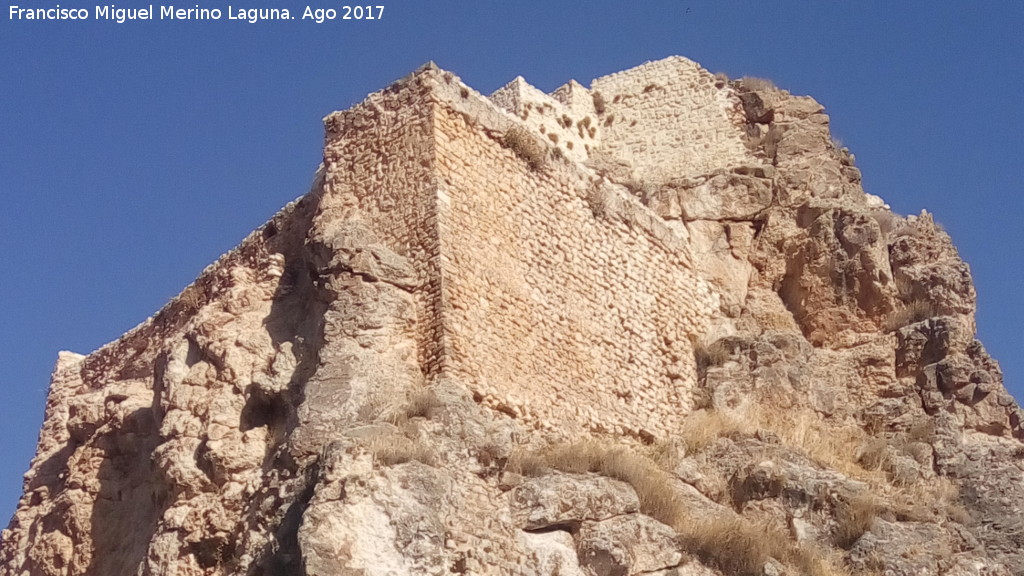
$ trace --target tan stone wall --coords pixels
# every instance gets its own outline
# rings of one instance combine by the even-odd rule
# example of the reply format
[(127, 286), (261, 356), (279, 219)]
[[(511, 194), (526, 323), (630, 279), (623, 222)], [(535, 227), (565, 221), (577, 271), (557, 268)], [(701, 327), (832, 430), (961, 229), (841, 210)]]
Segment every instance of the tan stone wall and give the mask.
[(599, 121), (588, 91), (578, 84), (568, 84), (552, 95), (545, 94), (519, 77), (491, 95), (490, 100), (497, 106), (515, 116), (549, 145), (558, 148), (566, 157), (579, 161), (587, 160), (591, 150), (598, 147), (601, 136)]
[(443, 341), (440, 287), (439, 249), (437, 232), (433, 121), (429, 90), (425, 85), (426, 75), (415, 74), (388, 89), (371, 95), (363, 102), (346, 111), (334, 113), (325, 119), (325, 190), (320, 212), (335, 211), (333, 219), (362, 218), (368, 221), (382, 243), (395, 252), (412, 260), (421, 279), (416, 291), (421, 331), (419, 342), (421, 364), (425, 374), (435, 374), (441, 367)]
[(741, 139), (743, 116), (740, 101), (729, 88), (716, 88), (713, 75), (694, 62), (680, 57), (671, 57), (593, 80), (591, 92), (599, 92), (606, 101), (605, 120), (602, 124), (602, 151), (614, 157), (632, 164), (640, 176), (654, 180), (695, 176), (731, 166), (760, 163), (746, 149)]
[[(699, 333), (716, 304), (709, 288), (691, 272), (685, 244), (673, 241), (644, 207), (633, 204), (617, 210), (636, 210), (634, 217), (595, 216), (593, 198), (601, 187), (596, 177), (558, 160), (537, 172), (496, 140), (495, 128), (442, 102), (436, 113), (439, 212), (449, 364), (452, 374), (467, 384), (485, 404), (518, 417), (539, 428), (579, 433), (584, 430), (656, 436), (669, 428), (689, 402), (696, 375), (688, 334)], [(606, 203), (630, 203), (624, 189), (606, 187), (599, 193), (613, 196)], [(661, 231), (663, 241), (651, 233)]]

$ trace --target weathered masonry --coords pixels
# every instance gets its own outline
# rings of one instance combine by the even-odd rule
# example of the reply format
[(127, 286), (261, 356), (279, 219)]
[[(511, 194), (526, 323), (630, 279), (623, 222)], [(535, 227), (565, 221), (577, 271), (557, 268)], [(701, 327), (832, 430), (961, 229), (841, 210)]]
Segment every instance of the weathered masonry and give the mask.
[[(349, 110), (326, 117), (325, 186), (321, 210), (337, 210), (340, 217), (365, 219), (390, 248), (412, 260), (418, 274), (419, 356), (426, 378), (454, 377), (486, 404), (545, 429), (573, 423), (587, 430), (647, 435), (671, 426), (681, 406), (689, 406), (696, 376), (689, 335), (700, 334), (719, 306), (713, 288), (693, 273), (689, 244), (620, 185), (611, 184), (579, 161), (601, 157), (627, 162), (646, 177), (677, 178), (705, 172), (712, 166), (752, 163), (737, 130), (739, 105), (715, 87), (712, 75), (687, 59), (671, 58), (593, 81), (594, 93), (574, 81), (547, 96), (518, 78), (489, 98), (482, 97), (449, 73), (428, 66)], [(518, 129), (538, 140), (535, 145), (552, 157), (540, 170), (503, 145), (503, 134)]]

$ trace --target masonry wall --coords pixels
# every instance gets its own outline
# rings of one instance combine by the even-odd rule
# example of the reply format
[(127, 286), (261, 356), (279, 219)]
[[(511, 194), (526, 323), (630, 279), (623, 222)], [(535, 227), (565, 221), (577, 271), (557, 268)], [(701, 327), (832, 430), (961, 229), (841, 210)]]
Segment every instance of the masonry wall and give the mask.
[(552, 95), (545, 94), (519, 77), (497, 91), (489, 97), (494, 104), (518, 118), (523, 124), (541, 137), (548, 145), (558, 148), (565, 157), (584, 162), (589, 156), (591, 150), (599, 146), (601, 134), (600, 123), (589, 92), (577, 83), (566, 84)]
[[(553, 160), (546, 169), (536, 170), (499, 143), (499, 131), (510, 127), (491, 125), (491, 118), (466, 112), (464, 103), (453, 107), (441, 101), (435, 113), (439, 222), (446, 338), (449, 372), (470, 387), (479, 400), (541, 429), (579, 434), (582, 430), (655, 437), (673, 427), (690, 403), (696, 375), (689, 335), (699, 333), (716, 304), (709, 288), (691, 272), (686, 245), (671, 236), (642, 205), (631, 204), (624, 189), (602, 189), (598, 178), (565, 161)], [(618, 215), (595, 216), (595, 197), (604, 197), (601, 206), (615, 204)]]
[(418, 313), (420, 363), (425, 374), (435, 374), (441, 371), (443, 359), (442, 300), (436, 206), (436, 175), (434, 169), (434, 141), (431, 97), (427, 74), (416, 73), (343, 112), (337, 112), (325, 118), (325, 189), (320, 208), (321, 213), (334, 212), (321, 220), (340, 222), (353, 218), (365, 219), (377, 235), (378, 241), (399, 254), (412, 259), (420, 282), (415, 289)]
[(593, 80), (590, 91), (600, 93), (607, 105), (601, 124), (601, 140), (602, 152), (632, 164), (640, 176), (655, 181), (706, 174), (716, 169), (759, 163), (747, 150), (742, 141), (744, 119), (741, 104), (733, 92), (725, 86), (717, 87), (714, 76), (694, 62), (682, 57), (671, 57)]

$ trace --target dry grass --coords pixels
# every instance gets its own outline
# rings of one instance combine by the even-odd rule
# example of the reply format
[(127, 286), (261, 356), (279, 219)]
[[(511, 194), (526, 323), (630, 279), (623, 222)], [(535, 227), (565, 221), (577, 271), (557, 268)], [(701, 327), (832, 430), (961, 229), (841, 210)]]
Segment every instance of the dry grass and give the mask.
[[(772, 432), (784, 444), (801, 450), (816, 463), (867, 483), (868, 489), (837, 502), (834, 542), (847, 550), (871, 527), (877, 515), (890, 514), (900, 521), (942, 522), (946, 519), (969, 524), (971, 515), (961, 506), (955, 485), (945, 477), (899, 484), (885, 474), (892, 447), (886, 439), (870, 437), (859, 427), (830, 425), (811, 411), (773, 409), (763, 403), (750, 402), (733, 411), (696, 411), (685, 421), (677, 437), (671, 441), (684, 445), (688, 453), (703, 451), (718, 438), (738, 438), (764, 431)], [(672, 478), (652, 459), (621, 446), (610, 446), (595, 440), (567, 446), (557, 446), (535, 453), (515, 453), (508, 463), (509, 469), (528, 475), (540, 475), (555, 470), (572, 473), (599, 473), (631, 484), (638, 494), (641, 511), (676, 529), (683, 547), (709, 565), (731, 575), (761, 576), (769, 559), (778, 560), (797, 573), (815, 576), (841, 576), (847, 573), (835, 558), (825, 555), (821, 550), (792, 541), (786, 533), (730, 513), (696, 514), (674, 491)], [(934, 438), (934, 424), (923, 418), (897, 439), (908, 446)], [(669, 442), (655, 446), (651, 453), (667, 467), (677, 452)]]
[(926, 481), (900, 485), (890, 485), (887, 490), (891, 508), (899, 521), (936, 522), (948, 518), (961, 523), (963, 519), (970, 521), (970, 516), (960, 503), (959, 488), (947, 477), (937, 477)]
[(876, 209), (871, 211), (872, 218), (877, 222), (882, 233), (887, 238), (891, 237), (894, 232), (902, 226), (903, 219), (898, 215), (886, 209)]
[(867, 437), (861, 429), (853, 426), (830, 426), (815, 413), (808, 410), (777, 409), (754, 401), (749, 401), (732, 410), (697, 410), (689, 415), (679, 429), (678, 440), (685, 446), (688, 453), (695, 453), (704, 450), (720, 437), (735, 439), (753, 435), (760, 430), (772, 433), (784, 444), (801, 450), (810, 458), (823, 466), (833, 468), (853, 477), (865, 477), (866, 468), (859, 463), (860, 448)]
[(698, 343), (694, 345), (694, 352), (697, 369), (699, 374), (703, 374), (709, 367), (716, 366), (720, 366), (730, 359), (732, 351), (725, 340), (717, 340), (709, 344)]
[(773, 81), (769, 79), (747, 76), (745, 76), (739, 79), (739, 83), (742, 88), (748, 91), (762, 91), (777, 90), (777, 88)]
[(750, 401), (739, 407), (734, 416), (754, 430), (764, 430), (772, 433), (778, 437), (782, 443), (801, 450), (810, 458), (822, 466), (835, 469), (847, 475), (858, 477), (863, 476), (863, 468), (857, 464), (858, 449), (866, 436), (860, 427), (829, 425), (815, 413), (806, 409), (779, 409), (765, 404)]
[(735, 439), (752, 436), (760, 431), (772, 433), (783, 444), (801, 451), (809, 458), (821, 466), (834, 469), (849, 477), (859, 479), (879, 488), (886, 488), (891, 485), (884, 471), (888, 462), (886, 439), (871, 438), (858, 426), (829, 424), (812, 411), (804, 409), (780, 409), (761, 402), (749, 401), (732, 410), (697, 410), (687, 417), (680, 428), (677, 439), (691, 453), (699, 452), (712, 445), (717, 438)]
[(874, 496), (867, 493), (861, 493), (841, 502), (836, 511), (837, 526), (835, 536), (836, 544), (845, 549), (849, 549), (865, 533), (870, 530), (878, 511), (878, 505)]
[(783, 533), (767, 525), (752, 522), (738, 515), (722, 515), (689, 524), (680, 534), (684, 546), (706, 564), (714, 567), (731, 576), (763, 576), (766, 564), (773, 558), (793, 568), (795, 573), (813, 576), (843, 576), (848, 574), (837, 561), (813, 547), (801, 545), (792, 541)]
[(412, 461), (418, 461), (429, 466), (434, 466), (436, 462), (436, 456), (430, 448), (419, 439), (411, 439), (399, 434), (378, 436), (370, 440), (368, 448), (376, 461), (386, 466), (395, 465)]
[(785, 129), (776, 123), (772, 123), (767, 133), (764, 137), (762, 143), (764, 151), (769, 157), (773, 158), (777, 155), (778, 145), (785, 133)]
[(520, 126), (515, 126), (506, 131), (502, 139), (502, 145), (510, 150), (527, 163), (532, 170), (540, 170), (546, 165), (546, 147), (540, 142), (526, 129)]
[(906, 303), (899, 309), (890, 314), (883, 323), (883, 327), (887, 332), (891, 332), (914, 323), (922, 321), (937, 316), (937, 311), (934, 305), (930, 302), (923, 300), (915, 300)]
[(612, 219), (623, 212), (624, 202), (614, 191), (603, 186), (596, 186), (589, 189), (587, 194), (586, 201), (593, 215), (597, 218), (608, 219)]
[(684, 513), (672, 490), (668, 475), (649, 458), (635, 453), (622, 446), (609, 447), (596, 441), (586, 441), (575, 444), (555, 446), (538, 453), (515, 453), (509, 461), (510, 469), (523, 475), (536, 476), (555, 470), (571, 473), (596, 473), (623, 481), (632, 485), (637, 492), (642, 512), (670, 525)]
[(709, 446), (718, 438), (728, 438), (735, 439), (755, 433), (757, 428), (736, 413), (713, 410), (699, 410), (692, 413), (683, 423), (679, 431), (679, 438), (689, 454), (700, 452)]
[(636, 491), (640, 504), (640, 511), (674, 528), (684, 548), (708, 564), (735, 576), (761, 576), (769, 559), (774, 558), (796, 569), (801, 573), (816, 576), (844, 576), (845, 572), (817, 550), (792, 542), (786, 534), (771, 527), (752, 523), (738, 515), (723, 513), (698, 519), (674, 492), (670, 476), (647, 457), (630, 451), (623, 446), (608, 446), (593, 440), (576, 444), (552, 447), (538, 453), (516, 453), (509, 461), (509, 466), (519, 473), (536, 476), (555, 470), (571, 473), (597, 473), (629, 483)]
[(889, 456), (888, 452), (889, 444), (885, 438), (879, 437), (867, 439), (859, 445), (856, 461), (864, 470), (871, 471), (883, 471), (887, 466), (889, 462)]
[(388, 407), (382, 410), (377, 406), (371, 406), (367, 407), (368, 412), (377, 411), (383, 421), (390, 423), (401, 428), (405, 427), (409, 424), (411, 419), (420, 418), (431, 419), (435, 414), (436, 410), (442, 406), (432, 389), (425, 387), (415, 387), (408, 390), (404, 401), (394, 402)]
[(196, 284), (191, 284), (183, 290), (178, 299), (181, 304), (182, 308), (185, 312), (192, 312), (197, 310), (203, 305), (204, 293), (203, 289)]
[(409, 393), (405, 409), (405, 413), (409, 418), (422, 417), (429, 419), (433, 416), (435, 410), (441, 406), (440, 402), (432, 389), (424, 387), (418, 387), (412, 389)]

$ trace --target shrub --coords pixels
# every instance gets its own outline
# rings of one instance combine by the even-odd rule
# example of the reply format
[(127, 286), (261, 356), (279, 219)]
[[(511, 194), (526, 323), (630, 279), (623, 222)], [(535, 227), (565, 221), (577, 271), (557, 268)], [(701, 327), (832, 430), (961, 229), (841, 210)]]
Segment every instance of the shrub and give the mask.
[(930, 302), (923, 300), (913, 300), (902, 307), (896, 310), (887, 317), (883, 323), (883, 328), (888, 332), (892, 332), (906, 326), (937, 316), (937, 311), (934, 305)]
[(845, 549), (851, 548), (861, 536), (870, 529), (877, 513), (877, 505), (875, 499), (870, 494), (859, 493), (839, 503), (836, 512), (837, 525), (835, 535), (835, 541), (837, 545)]
[(900, 216), (888, 210), (882, 209), (871, 210), (871, 216), (878, 224), (883, 236), (889, 238), (896, 230), (902, 226), (903, 220)]
[(782, 138), (785, 130), (776, 123), (772, 123), (769, 128), (762, 141), (762, 145), (766, 153), (769, 157), (773, 158), (777, 155), (778, 145)]
[(760, 91), (777, 90), (777, 88), (773, 81), (769, 79), (747, 76), (745, 76), (739, 79), (739, 84), (741, 88), (747, 91)]
[(520, 158), (525, 161), (532, 170), (538, 170), (544, 167), (546, 160), (546, 147), (535, 138), (526, 128), (519, 126), (515, 126), (506, 131), (502, 139), (502, 145), (510, 150)]
[(204, 294), (202, 288), (196, 284), (191, 284), (183, 290), (179, 297), (179, 301), (182, 307), (185, 312), (193, 312), (197, 310), (202, 306)]
[(701, 343), (697, 343), (694, 348), (694, 352), (697, 369), (699, 374), (703, 375), (708, 368), (724, 364), (732, 356), (732, 350), (725, 341), (720, 339), (706, 345)]
[(724, 73), (721, 72), (714, 74), (714, 84), (716, 88), (724, 88), (729, 82), (729, 77)]
[(589, 189), (585, 200), (590, 208), (595, 218), (610, 219), (622, 212), (623, 202), (613, 191), (603, 186), (596, 186)]
[(605, 113), (607, 104), (605, 99), (600, 92), (594, 92), (592, 95), (593, 103), (595, 110), (598, 115), (602, 115)]
[(870, 439), (861, 445), (857, 458), (857, 462), (866, 470), (871, 471), (878, 471), (883, 470), (888, 466), (889, 460), (889, 456), (888, 452), (889, 446), (885, 438), (878, 437)]
[(410, 418), (419, 417), (423, 417), (429, 419), (433, 416), (433, 412), (442, 405), (431, 388), (424, 387), (416, 387), (409, 392), (405, 409), (405, 415)]

